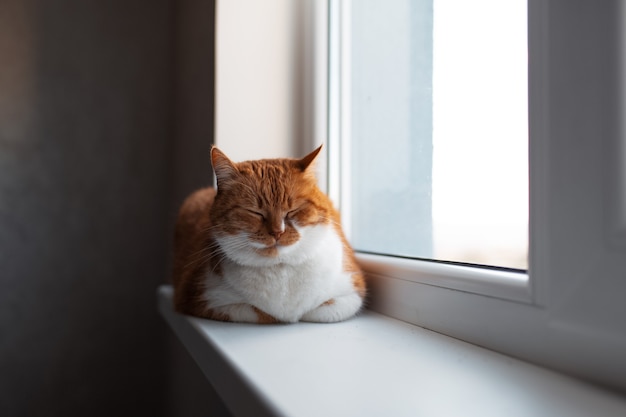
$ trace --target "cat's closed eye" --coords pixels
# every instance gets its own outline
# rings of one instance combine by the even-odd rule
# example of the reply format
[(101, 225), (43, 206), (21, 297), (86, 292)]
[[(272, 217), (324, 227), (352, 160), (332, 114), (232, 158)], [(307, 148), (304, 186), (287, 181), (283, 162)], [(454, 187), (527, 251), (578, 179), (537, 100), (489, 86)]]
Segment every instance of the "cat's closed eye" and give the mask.
[(262, 212), (255, 210), (247, 209), (248, 212), (258, 217), (263, 220), (265, 220), (266, 217), (265, 216)]
[(287, 213), (285, 217), (289, 219), (291, 219), (295, 217), (302, 209), (302, 207), (298, 207), (287, 212)]
[(315, 206), (309, 202), (306, 201), (298, 205), (293, 208), (287, 213), (286, 218), (292, 220), (301, 220), (308, 219), (312, 217), (315, 217), (317, 212)]
[(248, 217), (251, 216), (259, 220), (265, 220), (265, 214), (258, 210), (242, 207), (235, 207), (235, 211)]

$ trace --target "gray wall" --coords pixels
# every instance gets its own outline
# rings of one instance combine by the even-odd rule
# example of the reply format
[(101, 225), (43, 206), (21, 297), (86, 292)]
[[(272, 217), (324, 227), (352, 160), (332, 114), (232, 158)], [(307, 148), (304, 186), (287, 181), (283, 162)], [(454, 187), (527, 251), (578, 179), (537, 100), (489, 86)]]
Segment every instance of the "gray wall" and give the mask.
[[(174, 3), (173, 66), (174, 93), (172, 102), (173, 134), (175, 144), (172, 155), (173, 161), (173, 180), (170, 223), (174, 220), (176, 211), (184, 198), (193, 190), (212, 184), (213, 180), (209, 153), (214, 133), (214, 38), (215, 0), (176, 0)], [(175, 417), (195, 416), (228, 417), (230, 414), (204, 376), (181, 344), (168, 328), (169, 349), (169, 403), (170, 415)]]
[[(208, 148), (212, 138), (212, 64), (213, 2), (156, 0), (91, 1), (81, 0), (1, 0), (0, 5), (0, 416), (22, 416), (201, 415), (210, 409), (201, 399), (203, 380), (155, 311), (155, 287), (168, 279), (171, 227), (176, 205), (187, 191), (209, 181)], [(197, 380), (196, 391), (180, 389), (180, 381)], [(180, 47), (196, 37), (195, 50)], [(188, 77), (198, 77), (194, 89)], [(184, 65), (176, 64), (191, 55)]]

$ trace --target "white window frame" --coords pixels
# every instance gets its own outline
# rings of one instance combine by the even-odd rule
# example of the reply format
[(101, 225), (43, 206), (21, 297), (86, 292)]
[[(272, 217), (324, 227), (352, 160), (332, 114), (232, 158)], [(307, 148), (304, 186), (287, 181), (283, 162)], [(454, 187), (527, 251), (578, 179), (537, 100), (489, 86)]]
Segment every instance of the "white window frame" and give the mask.
[[(370, 290), (370, 307), (384, 314), (482, 346), (610, 386), (626, 390), (626, 299), (626, 273), (626, 128), (622, 118), (626, 93), (624, 75), (626, 56), (622, 50), (626, 40), (623, 24), (626, 20), (626, 8), (617, 2), (529, 0), (529, 131), (530, 211), (529, 274), (523, 274), (365, 254), (357, 255), (367, 274)], [(340, 117), (350, 109), (349, 60), (342, 59), (350, 47), (349, 0), (331, 0), (328, 4), (328, 23), (316, 25), (318, 31), (330, 26), (328, 93), (328, 191), (345, 218), (350, 211), (349, 201), (341, 191), (350, 188), (349, 167), (346, 162), (350, 151), (348, 141), (340, 140), (350, 135), (349, 119)]]

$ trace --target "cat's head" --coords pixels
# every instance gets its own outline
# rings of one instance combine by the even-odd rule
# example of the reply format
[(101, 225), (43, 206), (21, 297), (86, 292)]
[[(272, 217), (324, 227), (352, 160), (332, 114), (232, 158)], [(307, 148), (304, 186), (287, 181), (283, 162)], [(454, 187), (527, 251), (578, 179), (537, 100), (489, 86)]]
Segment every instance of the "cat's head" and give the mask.
[(317, 186), (314, 171), (314, 162), (322, 146), (301, 159), (267, 159), (235, 163), (216, 147), (212, 148), (211, 157), (217, 180), (218, 191), (211, 209), (212, 232), (222, 250), (228, 257), (241, 264), (260, 266), (283, 262), (297, 263), (319, 244), (320, 234), (327, 230), (332, 216), (330, 202)]

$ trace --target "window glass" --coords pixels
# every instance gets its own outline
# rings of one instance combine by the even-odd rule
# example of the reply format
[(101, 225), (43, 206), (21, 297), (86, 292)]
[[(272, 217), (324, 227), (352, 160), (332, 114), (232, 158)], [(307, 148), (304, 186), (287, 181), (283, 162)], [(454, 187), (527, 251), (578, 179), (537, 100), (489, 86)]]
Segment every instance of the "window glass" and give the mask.
[(358, 251), (521, 269), (527, 269), (528, 189), (527, 35), (526, 0), (361, 0), (351, 2), (348, 19), (349, 43), (344, 47), (342, 59), (349, 60), (349, 76), (341, 81), (349, 83), (349, 110), (341, 115), (349, 125), (349, 161), (349, 227), (352, 243)]

